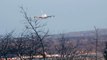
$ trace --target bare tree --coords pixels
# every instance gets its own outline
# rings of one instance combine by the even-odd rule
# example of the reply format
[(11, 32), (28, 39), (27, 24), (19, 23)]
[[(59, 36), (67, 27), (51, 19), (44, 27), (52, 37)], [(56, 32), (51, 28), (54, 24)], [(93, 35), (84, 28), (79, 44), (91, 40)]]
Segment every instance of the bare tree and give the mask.
[(61, 38), (57, 39), (59, 40), (59, 44), (56, 46), (56, 50), (59, 52), (57, 53), (61, 55), (60, 59), (61, 58), (60, 60), (71, 60), (69, 59), (73, 60), (76, 56), (78, 53), (77, 54), (78, 49), (79, 41), (76, 43), (77, 42), (73, 42), (66, 37), (65, 37), (62, 33)]
[(104, 53), (103, 53), (105, 60), (107, 60), (107, 41), (105, 44), (106, 46), (104, 50)]
[(1, 56), (0, 57), (3, 57), (7, 60), (7, 55), (9, 52), (11, 42), (12, 38), (12, 35), (14, 31), (13, 31), (9, 33), (8, 33), (0, 39), (0, 52)]
[(98, 48), (97, 50), (98, 46), (98, 40), (99, 38), (98, 33), (98, 29), (94, 26), (95, 31), (95, 35), (96, 45), (96, 60), (97, 60), (98, 56)]
[[(45, 33), (44, 32), (39, 30), (39, 28), (44, 26), (45, 25), (40, 25), (39, 21), (40, 22), (41, 21), (34, 19), (33, 20), (30, 16), (29, 18), (26, 12), (22, 6), (21, 8), (22, 12), (24, 16), (24, 17), (29, 25), (27, 27), (28, 29), (32, 29), (34, 32), (36, 36), (36, 38), (39, 42), (41, 46), (42, 50), (42, 53), (41, 53), (43, 57), (44, 60), (45, 60), (46, 56), (45, 55), (45, 50), (43, 42), (44, 38), (47, 36), (48, 32), (48, 31)], [(41, 34), (41, 32), (44, 33), (44, 34)]]
[(40, 42), (36, 39), (35, 35), (31, 34), (29, 35), (28, 35), (24, 38), (26, 38), (26, 44), (25, 42), (26, 46), (26, 53), (30, 58), (29, 59), (31, 60), (35, 57), (32, 57), (38, 53), (38, 51), (37, 51), (40, 46), (38, 43)]
[(26, 46), (25, 43), (26, 42), (24, 37), (23, 32), (20, 37), (14, 38), (14, 42), (15, 40), (14, 45), (14, 49), (16, 53), (16, 55), (21, 59), (19, 60), (23, 60), (23, 57), (22, 56), (24, 55), (25, 47)]

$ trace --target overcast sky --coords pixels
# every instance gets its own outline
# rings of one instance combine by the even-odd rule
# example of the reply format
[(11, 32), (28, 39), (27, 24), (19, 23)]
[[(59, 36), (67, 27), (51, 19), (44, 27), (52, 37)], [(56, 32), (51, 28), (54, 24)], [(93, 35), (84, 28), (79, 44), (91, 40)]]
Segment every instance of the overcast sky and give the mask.
[(16, 32), (21, 32), (24, 28), (24, 18), (20, 12), (20, 8), (18, 7), (22, 6), (27, 9), (27, 11), (29, 15), (30, 16), (41, 15), (41, 10), (45, 13), (49, 14), (50, 15), (55, 15), (55, 18), (50, 18), (45, 21), (46, 25), (47, 24), (46, 28), (50, 30), (50, 33), (54, 34), (64, 32), (82, 31), (88, 30), (92, 30), (94, 29), (93, 26), (96, 26), (98, 28), (107, 28), (107, 0), (0, 0), (0, 34), (6, 33), (12, 30), (16, 30)]

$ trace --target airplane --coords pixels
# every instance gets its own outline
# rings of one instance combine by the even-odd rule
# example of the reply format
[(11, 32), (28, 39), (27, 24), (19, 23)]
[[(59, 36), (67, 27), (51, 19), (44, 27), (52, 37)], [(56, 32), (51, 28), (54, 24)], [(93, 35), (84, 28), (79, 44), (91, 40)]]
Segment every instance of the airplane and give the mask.
[(53, 15), (42, 14), (41, 16), (34, 16), (34, 20), (35, 18), (40, 19), (45, 19), (53, 17), (56, 17)]

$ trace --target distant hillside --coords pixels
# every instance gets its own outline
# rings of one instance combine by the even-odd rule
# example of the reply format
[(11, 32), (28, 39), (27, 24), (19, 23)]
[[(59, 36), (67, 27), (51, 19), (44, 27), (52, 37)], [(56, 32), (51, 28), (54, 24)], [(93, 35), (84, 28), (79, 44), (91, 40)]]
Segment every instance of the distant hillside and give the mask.
[[(65, 37), (91, 37), (95, 36), (95, 31), (93, 30), (89, 31), (83, 31), (75, 32), (63, 33)], [(107, 29), (98, 29), (98, 35), (101, 36), (105, 36), (106, 35), (107, 37)], [(51, 36), (55, 37), (54, 38), (60, 37), (60, 34), (56, 34)]]
[[(95, 36), (95, 31), (93, 30), (91, 31), (86, 31), (74, 32), (70, 32), (65, 34), (65, 35), (73, 37), (77, 37), (86, 36)], [(98, 29), (98, 34), (101, 35), (107, 35), (107, 29)]]

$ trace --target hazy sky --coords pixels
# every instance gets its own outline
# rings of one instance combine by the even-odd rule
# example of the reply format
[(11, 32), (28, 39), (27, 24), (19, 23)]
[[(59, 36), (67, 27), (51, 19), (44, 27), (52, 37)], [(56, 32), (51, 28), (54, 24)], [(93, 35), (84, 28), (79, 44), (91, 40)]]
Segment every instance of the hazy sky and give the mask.
[(94, 25), (95, 26), (98, 28), (107, 28), (107, 0), (0, 0), (0, 34), (2, 34), (8, 32), (12, 30), (16, 30), (16, 32), (21, 32), (24, 28), (24, 18), (20, 12), (20, 8), (18, 7), (22, 6), (27, 9), (27, 11), (30, 17), (31, 16), (39, 15), (41, 14), (41, 10), (45, 13), (49, 14), (50, 15), (55, 15), (55, 18), (51, 18), (47, 19), (45, 23), (47, 23), (47, 29), (49, 29), (51, 34), (52, 33), (55, 34), (55, 33), (68, 32), (77, 31), (92, 30)]

